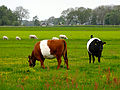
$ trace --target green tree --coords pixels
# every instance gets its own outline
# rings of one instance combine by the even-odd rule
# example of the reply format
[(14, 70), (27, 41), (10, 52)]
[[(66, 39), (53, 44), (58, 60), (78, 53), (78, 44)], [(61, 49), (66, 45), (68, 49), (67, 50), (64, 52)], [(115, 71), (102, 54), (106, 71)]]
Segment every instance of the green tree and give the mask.
[(92, 12), (91, 19), (91, 21), (90, 21), (92, 25), (96, 25), (97, 23), (97, 17), (94, 12)]
[(34, 16), (33, 18), (34, 26), (40, 26), (40, 21), (39, 21), (37, 16)]
[(81, 8), (77, 8), (75, 9), (70, 11), (67, 15), (68, 16), (66, 16), (69, 23), (70, 25), (70, 23), (75, 24), (80, 23), (81, 24), (85, 24), (83, 23), (89, 22), (89, 20), (91, 16), (91, 9), (87, 8), (87, 9), (83, 7), (79, 7)]
[(105, 20), (105, 24), (112, 25), (119, 25), (120, 23), (120, 11), (116, 10), (113, 10), (113, 11), (107, 14), (106, 13)]
[(81, 24), (83, 24), (87, 22), (89, 22), (91, 15), (91, 9), (87, 8), (87, 9), (83, 7), (79, 7), (81, 8), (78, 8), (78, 20), (79, 20)]
[(29, 19), (29, 13), (28, 9), (25, 9), (21, 6), (18, 7), (17, 6), (14, 12), (17, 16), (17, 17), (20, 22), (21, 25), (23, 19)]
[(104, 25), (105, 24), (104, 20), (105, 22), (105, 18), (106, 14), (112, 11), (112, 6), (106, 6), (108, 5), (104, 6), (100, 6), (96, 8), (92, 11), (92, 17), (91, 15), (92, 19), (91, 17), (91, 23), (93, 24), (97, 23), (95, 24), (100, 24)]
[(4, 6), (0, 6), (0, 25), (15, 25), (15, 24), (18, 20), (16, 15), (9, 9), (7, 7), (3, 5)]

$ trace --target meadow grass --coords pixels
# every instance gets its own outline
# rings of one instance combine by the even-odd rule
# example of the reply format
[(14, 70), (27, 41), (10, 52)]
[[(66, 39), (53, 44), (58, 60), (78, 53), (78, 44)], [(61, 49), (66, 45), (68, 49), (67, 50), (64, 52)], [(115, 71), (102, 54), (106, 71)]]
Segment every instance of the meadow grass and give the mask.
[[(102, 29), (100, 30), (101, 27), (96, 27), (91, 26), (87, 27), (84, 26), (84, 30), (83, 27), (43, 27), (45, 28), (39, 27), (21, 27), (8, 27), (0, 27), (0, 89), (3, 90), (11, 90), (15, 89), (19, 90), (23, 89), (27, 90), (29, 89), (31, 90), (36, 89), (40, 90), (41, 89), (45, 90), (49, 89), (54, 90), (58, 89), (59, 90), (63, 89), (64, 90), (69, 90), (73, 89), (78, 90), (78, 89), (83, 90), (88, 90), (86, 89), (93, 90), (101, 90), (120, 89), (120, 32), (118, 28), (119, 26), (114, 27), (112, 26), (108, 26), (102, 27)], [(38, 41), (45, 39), (50, 39), (53, 37), (57, 37), (61, 34), (65, 34), (68, 38), (68, 40), (66, 40), (68, 49), (68, 54), (69, 64), (70, 70), (67, 70), (66, 65), (64, 65), (64, 61), (62, 57), (62, 62), (61, 66), (59, 70), (56, 69), (58, 64), (56, 59), (51, 59), (53, 60), (46, 59), (44, 63), (45, 65), (45, 69), (40, 68), (40, 63), (38, 60), (35, 67), (34, 68), (30, 68), (28, 64), (28, 55), (30, 55), (34, 47), (34, 44)], [(87, 42), (90, 38), (91, 33), (92, 34), (96, 37), (98, 37), (102, 40), (106, 42), (106, 46), (105, 44), (104, 47), (101, 59), (101, 63), (98, 63), (97, 57), (94, 64), (93, 63), (89, 64), (88, 55), (86, 47)], [(29, 34), (35, 34), (39, 39), (35, 40), (33, 39), (29, 39)], [(4, 35), (8, 36), (9, 40), (2, 40), (2, 39), (3, 34)], [(23, 39), (20, 41), (15, 40), (15, 36), (19, 36)], [(103, 28), (108, 28), (104, 30)]]
[(120, 26), (120, 25), (81, 25), (79, 26), (59, 26), (49, 27), (51, 26), (46, 27), (34, 26), (29, 27), (31, 26), (28, 27), (24, 26), (18, 26), (20, 27), (16, 26), (9, 26), (5, 27), (7, 26), (2, 26), (0, 27), (0, 31), (9, 31), (7, 30), (12, 31), (119, 31), (120, 29), (119, 30)]

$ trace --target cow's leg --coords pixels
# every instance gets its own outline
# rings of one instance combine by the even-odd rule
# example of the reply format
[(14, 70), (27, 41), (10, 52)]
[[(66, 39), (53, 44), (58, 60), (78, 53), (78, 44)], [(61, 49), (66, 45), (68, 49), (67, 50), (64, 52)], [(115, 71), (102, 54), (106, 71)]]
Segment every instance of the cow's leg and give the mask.
[(67, 66), (67, 69), (69, 69), (68, 62), (67, 53), (66, 51), (64, 55), (63, 53), (63, 57), (65, 62)]
[(68, 63), (68, 59), (66, 59), (65, 62), (67, 66), (67, 69), (69, 69)]
[(44, 58), (42, 58), (38, 56), (37, 55), (38, 62), (39, 60), (41, 62), (41, 66), (44, 70), (45, 69), (44, 62)]
[(59, 69), (61, 62), (61, 58), (62, 57), (58, 56), (57, 57), (58, 64), (57, 69)]
[(91, 63), (91, 55), (88, 51), (89, 57), (89, 63)]
[(39, 61), (41, 62), (41, 66), (44, 70), (45, 69), (44, 62), (44, 60), (40, 60), (39, 58)]
[(67, 69), (69, 69), (68, 62), (68, 58), (63, 56), (64, 58), (64, 60), (67, 66)]
[(41, 62), (41, 66), (44, 70), (45, 69), (44, 62), (44, 60), (40, 61)]
[(95, 60), (95, 59), (94, 55), (92, 55), (93, 59), (93, 64)]
[(100, 63), (100, 55), (98, 58), (98, 62)]

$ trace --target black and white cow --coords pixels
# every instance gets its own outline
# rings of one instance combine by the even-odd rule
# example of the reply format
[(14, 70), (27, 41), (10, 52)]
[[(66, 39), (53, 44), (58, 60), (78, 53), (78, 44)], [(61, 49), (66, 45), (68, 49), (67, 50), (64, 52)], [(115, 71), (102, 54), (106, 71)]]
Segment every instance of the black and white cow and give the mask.
[(98, 57), (98, 62), (100, 62), (100, 58), (102, 53), (104, 43), (105, 45), (106, 43), (107, 42), (103, 42), (98, 38), (93, 38), (93, 35), (91, 35), (91, 39), (87, 42), (87, 48), (89, 56), (89, 63), (91, 63), (91, 54), (93, 58), (93, 64), (95, 60), (95, 57), (94, 56)]

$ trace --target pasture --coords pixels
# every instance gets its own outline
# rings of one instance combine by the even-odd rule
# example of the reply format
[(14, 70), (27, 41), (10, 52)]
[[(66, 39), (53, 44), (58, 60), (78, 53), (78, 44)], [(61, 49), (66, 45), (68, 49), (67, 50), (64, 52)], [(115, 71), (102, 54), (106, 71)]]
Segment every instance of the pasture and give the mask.
[[(120, 89), (120, 26), (85, 26), (77, 27), (73, 26), (75, 27), (0, 27), (0, 90), (29, 90), (37, 90), (69, 90), (73, 89), (74, 90), (88, 90), (86, 89), (93, 90), (116, 90)], [(30, 55), (34, 47), (34, 44), (38, 41), (45, 39), (50, 39), (53, 37), (57, 37), (61, 34), (65, 34), (68, 38), (69, 39), (65, 40), (67, 42), (68, 56), (68, 61), (70, 69), (71, 70), (66, 70), (66, 64), (64, 67), (64, 61), (62, 57), (62, 61), (61, 66), (59, 70), (56, 69), (58, 64), (56, 59), (51, 59), (53, 60), (46, 59), (44, 63), (45, 67), (43, 70), (40, 66), (40, 62), (38, 61), (37, 60), (36, 65), (34, 68), (30, 68), (28, 64), (28, 55)], [(101, 63), (98, 63), (97, 57), (96, 59), (94, 65), (93, 63), (89, 64), (89, 60), (87, 51), (86, 46), (87, 42), (90, 38), (91, 34), (97, 37), (106, 42), (104, 46), (101, 59)], [(37, 39), (29, 39), (29, 38), (30, 33), (35, 35), (39, 38)], [(8, 36), (9, 40), (4, 40), (3, 41), (2, 36)], [(14, 38), (17, 36), (21, 37), (22, 40), (18, 41)]]

